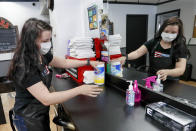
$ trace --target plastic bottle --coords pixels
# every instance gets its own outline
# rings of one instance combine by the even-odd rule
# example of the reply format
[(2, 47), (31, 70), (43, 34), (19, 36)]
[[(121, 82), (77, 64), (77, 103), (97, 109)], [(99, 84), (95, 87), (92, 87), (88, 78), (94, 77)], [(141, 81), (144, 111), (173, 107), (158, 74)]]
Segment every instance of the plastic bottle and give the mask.
[(126, 90), (126, 101), (127, 105), (132, 106), (134, 106), (135, 98), (135, 93), (133, 89), (133, 84), (132, 86), (133, 81), (128, 81), (126, 82), (130, 82), (129, 88)]
[(153, 89), (155, 91), (159, 91), (157, 92), (163, 91), (163, 85), (161, 84), (160, 75), (158, 75), (158, 76), (155, 83), (154, 82)]
[(117, 62), (111, 62), (111, 74), (115, 76), (121, 77), (121, 65), (119, 61)]
[(102, 65), (98, 65), (95, 67), (98, 69), (93, 72), (95, 73), (94, 80), (94, 84), (99, 85), (104, 85), (105, 77), (105, 68), (104, 64), (100, 64)]
[(145, 79), (142, 79), (146, 81), (145, 87), (148, 88), (152, 89), (154, 87), (151, 86), (151, 82), (155, 83), (156, 82), (155, 78), (156, 80), (156, 76), (153, 76), (149, 77)]
[(137, 80), (134, 81), (134, 86), (135, 98), (135, 102), (137, 102), (137, 103), (141, 101), (141, 91), (139, 90)]

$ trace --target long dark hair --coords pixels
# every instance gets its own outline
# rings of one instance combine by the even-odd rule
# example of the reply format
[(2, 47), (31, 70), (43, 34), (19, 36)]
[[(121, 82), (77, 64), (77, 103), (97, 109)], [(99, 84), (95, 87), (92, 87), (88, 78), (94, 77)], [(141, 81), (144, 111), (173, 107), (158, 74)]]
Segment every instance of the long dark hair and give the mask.
[(164, 22), (157, 33), (156, 32), (155, 38), (156, 40), (160, 40), (162, 39), (161, 35), (165, 28), (169, 25), (177, 25), (179, 29), (178, 34), (175, 40), (172, 41), (172, 45), (174, 48), (174, 50), (173, 55), (176, 61), (178, 61), (180, 56), (180, 54), (183, 54), (181, 53), (185, 54), (183, 53), (184, 51), (187, 56), (188, 59), (190, 57), (190, 53), (186, 45), (186, 39), (184, 35), (183, 23), (179, 18), (175, 17), (172, 17), (168, 19), (164, 21)]
[(21, 85), (21, 81), (23, 80), (26, 75), (26, 74), (30, 73), (30, 70), (33, 70), (40, 69), (40, 59), (41, 53), (40, 55), (39, 49), (36, 43), (37, 39), (40, 38), (42, 32), (47, 30), (52, 31), (52, 27), (47, 23), (41, 20), (39, 20), (35, 18), (29, 18), (24, 24), (17, 47), (15, 51), (15, 53), (11, 63), (8, 75), (9, 79), (13, 80), (14, 81), (18, 84)]

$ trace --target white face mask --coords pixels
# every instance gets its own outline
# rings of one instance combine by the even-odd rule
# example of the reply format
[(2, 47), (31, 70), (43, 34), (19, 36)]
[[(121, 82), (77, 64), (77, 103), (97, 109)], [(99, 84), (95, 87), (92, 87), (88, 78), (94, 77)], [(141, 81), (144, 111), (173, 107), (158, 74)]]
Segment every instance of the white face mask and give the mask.
[(164, 41), (167, 42), (172, 42), (175, 38), (176, 40), (177, 34), (177, 33), (174, 34), (162, 32), (161, 36)]
[(51, 47), (51, 42), (49, 41), (50, 42), (45, 42), (41, 43), (41, 47), (40, 50), (41, 54), (43, 54), (44, 55), (48, 53)]

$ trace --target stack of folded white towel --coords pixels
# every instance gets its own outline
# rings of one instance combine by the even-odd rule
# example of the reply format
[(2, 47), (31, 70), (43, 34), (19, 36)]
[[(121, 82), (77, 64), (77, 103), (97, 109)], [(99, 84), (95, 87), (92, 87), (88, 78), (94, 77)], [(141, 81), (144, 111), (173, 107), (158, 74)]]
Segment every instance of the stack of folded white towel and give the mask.
[(69, 51), (69, 56), (77, 58), (88, 58), (95, 57), (95, 54), (93, 50), (92, 51), (93, 46), (93, 42), (92, 38), (88, 37), (75, 37), (69, 41), (69, 47), (68, 45)]
[(109, 46), (109, 54), (112, 55), (121, 54), (120, 48), (122, 37), (121, 38), (120, 34), (115, 34), (117, 35), (109, 35), (109, 43), (103, 43), (107, 45), (104, 45), (108, 48)]

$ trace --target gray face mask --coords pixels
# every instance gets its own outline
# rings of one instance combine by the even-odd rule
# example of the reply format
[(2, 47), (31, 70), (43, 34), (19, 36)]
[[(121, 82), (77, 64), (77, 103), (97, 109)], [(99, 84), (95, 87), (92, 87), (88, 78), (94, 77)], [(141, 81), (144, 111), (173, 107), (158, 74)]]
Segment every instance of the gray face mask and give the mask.
[(45, 55), (46, 54), (48, 53), (51, 47), (51, 42), (50, 41), (48, 42), (41, 43), (41, 47), (40, 50), (41, 54)]
[(171, 42), (176, 39), (177, 35), (177, 33), (174, 34), (162, 32), (161, 36), (163, 40), (163, 41), (167, 42)]

